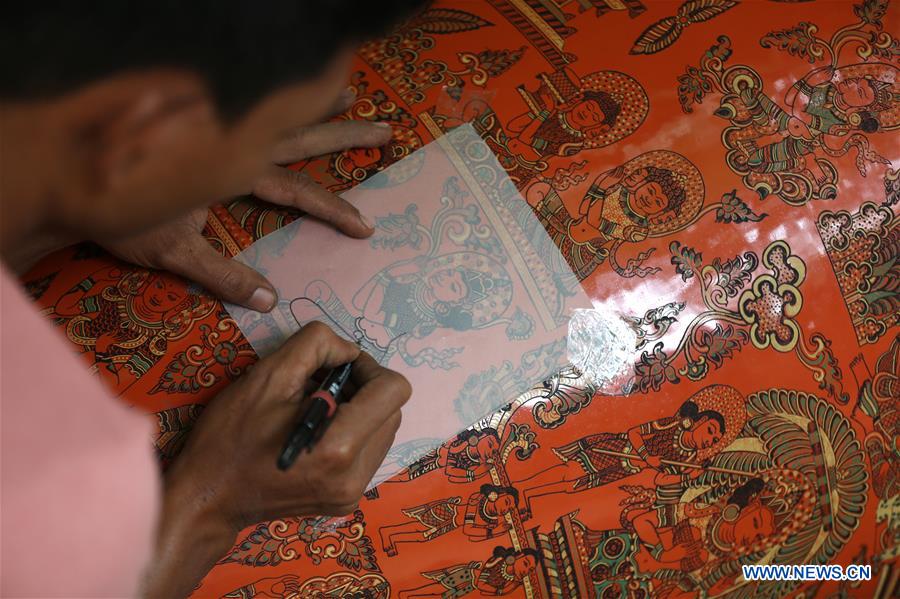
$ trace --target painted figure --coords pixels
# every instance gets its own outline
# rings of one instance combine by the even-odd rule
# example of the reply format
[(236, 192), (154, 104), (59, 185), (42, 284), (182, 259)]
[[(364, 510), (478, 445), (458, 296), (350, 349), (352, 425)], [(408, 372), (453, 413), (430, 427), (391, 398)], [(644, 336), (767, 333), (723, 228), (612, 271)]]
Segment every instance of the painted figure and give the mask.
[(302, 577), (292, 574), (261, 579), (241, 587), (223, 596), (226, 599), (299, 599), (304, 598), (327, 599), (387, 599), (391, 596), (390, 585), (383, 576), (377, 573), (335, 572), (327, 576)]
[(742, 411), (743, 397), (732, 386), (714, 385), (702, 390), (682, 405), (676, 415), (636, 426), (623, 433), (596, 433), (552, 450), (563, 463), (552, 466), (520, 482), (525, 485), (523, 493), (524, 512), (526, 517), (530, 515), (531, 503), (536, 497), (559, 493), (575, 493), (616, 482), (649, 468), (657, 471), (657, 494), (679, 498), (687, 481), (701, 473), (703, 462), (726, 446), (736, 437), (745, 419)]
[(702, 207), (704, 188), (701, 173), (690, 161), (671, 151), (653, 151), (639, 156), (590, 180), (586, 176), (585, 163), (575, 163), (567, 169), (559, 169), (553, 178), (532, 183), (526, 190), (526, 199), (579, 279), (584, 279), (606, 260), (613, 242), (640, 242), (650, 236), (660, 236), (684, 227), (696, 217)]
[(508, 523), (504, 520), (504, 515), (513, 513), (518, 505), (518, 492), (515, 488), (484, 484), (477, 492), (472, 494), (466, 503), (464, 516), (460, 514), (461, 499), (459, 496), (434, 501), (411, 508), (403, 509), (402, 513), (410, 519), (406, 522), (383, 527), (379, 530), (383, 548), (389, 557), (398, 553), (396, 544), (406, 542), (424, 542), (448, 533), (461, 527), (464, 534), (472, 541), (479, 541), (493, 538), (508, 530)]
[(198, 296), (185, 294), (183, 286), (172, 279), (151, 271), (126, 273), (113, 267), (92, 274), (58, 299), (53, 309), (54, 314), (66, 320), (66, 334), (73, 343), (94, 354), (94, 365), (101, 377), (121, 391), (127, 388), (139, 379), (164, 356), (170, 340), (185, 335), (194, 320), (212, 313), (215, 307), (215, 301), (202, 299)]
[[(511, 303), (513, 291), (511, 280), (505, 268), (490, 257), (472, 252), (458, 252), (432, 258), (419, 258), (399, 262), (379, 272), (353, 295), (352, 307), (359, 316), (351, 315), (326, 281), (314, 281), (307, 286), (304, 297), (295, 299), (291, 304), (291, 312), (298, 323), (302, 324), (325, 315), (361, 343), (377, 358), (389, 359), (395, 350), (394, 343), (404, 337), (422, 340), (440, 328), (462, 331), (485, 328), (508, 320), (501, 318)], [(407, 354), (401, 346), (399, 351), (405, 360), (413, 365), (420, 363), (418, 356)]]
[(356, 324), (366, 338), (381, 347), (387, 347), (391, 340), (402, 334), (408, 334), (418, 338), (425, 337), (437, 328), (448, 328), (461, 331), (489, 326), (509, 305), (512, 295), (511, 281), (505, 270), (500, 264), (485, 256), (468, 252), (460, 252), (427, 260), (401, 263), (380, 272), (361, 288), (353, 299), (353, 306), (363, 314)]
[(582, 150), (606, 146), (630, 134), (643, 122), (648, 110), (648, 100), (645, 92), (635, 80), (626, 74), (614, 71), (600, 71), (580, 78), (570, 68), (539, 75), (540, 84), (536, 92), (530, 92), (521, 85), (518, 90), (529, 111), (510, 120), (507, 126), (506, 147), (510, 154), (531, 165), (555, 156), (572, 156)]
[(693, 500), (659, 508), (646, 503), (646, 508), (622, 518), (631, 522), (624, 530), (587, 531), (588, 563), (596, 596), (646, 596), (685, 599), (701, 596), (716, 596), (729, 590), (736, 584), (740, 571), (727, 565), (736, 560), (756, 560), (807, 525), (814, 514), (816, 506), (812, 484), (801, 472), (785, 469), (774, 469), (749, 478), (717, 499), (708, 492)]
[(474, 561), (429, 572), (423, 572), (422, 576), (435, 582), (412, 589), (399, 591), (399, 599), (409, 599), (421, 597), (440, 597), (444, 599), (460, 598), (472, 595), (478, 591), (481, 596), (496, 596), (507, 595), (519, 587), (524, 579), (530, 575), (538, 565), (539, 555), (533, 548), (520, 551), (499, 546), (494, 549), (492, 557), (483, 562)]
[(782, 108), (759, 89), (748, 85), (739, 94), (760, 134), (757, 140), (770, 139), (768, 135), (776, 134), (781, 137), (768, 143), (752, 142), (746, 144), (746, 165), (752, 172), (773, 173), (809, 168), (819, 183), (831, 183), (830, 174), (823, 171), (813, 159), (804, 159), (819, 149), (830, 155), (843, 155), (853, 144), (859, 148), (861, 161), (884, 162), (883, 158), (870, 151), (863, 135), (885, 131), (897, 126), (896, 117), (889, 114), (900, 102), (900, 90), (896, 81), (898, 70), (890, 65), (859, 64), (836, 68), (828, 66), (814, 70), (798, 81), (786, 93), (784, 99), (787, 109)]
[[(392, 123), (393, 137), (386, 146), (371, 148), (352, 148), (336, 154), (329, 164), (329, 170), (340, 183), (328, 188), (334, 192), (350, 188), (361, 181), (365, 180), (411, 154), (423, 145), (419, 136), (413, 129)], [(398, 177), (404, 180), (414, 175), (421, 166), (421, 161), (412, 160), (413, 164), (392, 170), (390, 183), (399, 184)]]
[(500, 438), (496, 430), (491, 428), (478, 430), (464, 430), (452, 442), (443, 444), (436, 450), (427, 454), (412, 464), (402, 474), (386, 482), (402, 482), (414, 479), (432, 471), (442, 469), (449, 482), (458, 483), (467, 483), (480, 479), (489, 474), (491, 466), (499, 461)]
[(851, 370), (858, 383), (858, 395), (856, 409), (860, 411), (868, 418), (857, 418), (864, 424), (866, 431), (864, 443), (871, 465), (873, 491), (880, 498), (890, 498), (900, 494), (900, 407), (897, 400), (900, 395), (900, 336), (896, 336), (888, 350), (880, 356), (876, 362), (875, 373), (871, 373), (861, 354), (850, 362)]

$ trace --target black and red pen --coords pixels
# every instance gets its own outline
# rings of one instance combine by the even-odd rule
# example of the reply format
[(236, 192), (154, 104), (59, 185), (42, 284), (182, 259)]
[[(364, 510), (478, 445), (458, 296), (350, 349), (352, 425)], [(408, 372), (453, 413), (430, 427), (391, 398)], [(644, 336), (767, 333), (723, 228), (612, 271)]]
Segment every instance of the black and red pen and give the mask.
[(352, 363), (347, 363), (332, 370), (319, 387), (310, 397), (310, 403), (303, 416), (288, 438), (277, 460), (277, 467), (281, 470), (286, 470), (292, 465), (301, 451), (310, 446), (316, 441), (323, 431), (324, 427), (333, 416), (339, 403), (343, 403), (341, 392), (344, 386), (350, 377)]

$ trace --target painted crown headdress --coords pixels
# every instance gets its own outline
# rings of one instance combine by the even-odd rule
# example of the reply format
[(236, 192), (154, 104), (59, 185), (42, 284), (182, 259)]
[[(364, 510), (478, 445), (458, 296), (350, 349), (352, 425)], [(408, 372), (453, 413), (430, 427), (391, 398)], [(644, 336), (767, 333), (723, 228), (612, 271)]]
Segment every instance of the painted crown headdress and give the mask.
[(475, 304), (489, 297), (496, 288), (510, 285), (509, 280), (495, 278), (483, 272), (474, 270), (463, 269), (463, 278), (466, 284), (468, 291), (466, 298), (466, 303)]

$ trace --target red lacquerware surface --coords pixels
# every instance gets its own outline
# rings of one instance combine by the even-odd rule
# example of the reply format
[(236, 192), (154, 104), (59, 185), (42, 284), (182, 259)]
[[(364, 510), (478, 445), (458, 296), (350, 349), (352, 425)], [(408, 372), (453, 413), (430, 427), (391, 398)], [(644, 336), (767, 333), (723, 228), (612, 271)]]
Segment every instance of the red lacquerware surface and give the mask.
[[(590, 295), (632, 317), (642, 345), (627, 397), (582, 392), (573, 372), (563, 373), (499, 413), (476, 434), (453, 440), (406, 475), (380, 486), (348, 521), (288, 518), (248, 529), (196, 591), (198, 597), (460, 597), (498, 594), (512, 597), (889, 596), (897, 590), (900, 472), (898, 448), (900, 230), (897, 131), (900, 115), (898, 8), (881, 1), (778, 2), (607, 0), (462, 0), (439, 3), (391, 36), (361, 49), (352, 80), (359, 97), (347, 116), (391, 122), (396, 140), (378, 153), (353, 152), (300, 165), (333, 190), (345, 189), (424, 144), (462, 120), (474, 122), (562, 249)], [(204, 403), (256, 358), (220, 305), (172, 277), (123, 265), (85, 245), (50, 257), (25, 278), (30, 290), (95, 372), (128, 402), (158, 415), (161, 459), (172, 459)], [(211, 210), (206, 235), (227, 256), (297, 216), (241, 200)], [(870, 583), (742, 583), (741, 563), (872, 564)], [(660, 470), (642, 468), (634, 444), (642, 443)], [(484, 380), (478, 392), (503, 393), (503, 379)], [(511, 364), (509, 376), (527, 376), (527, 365)]]

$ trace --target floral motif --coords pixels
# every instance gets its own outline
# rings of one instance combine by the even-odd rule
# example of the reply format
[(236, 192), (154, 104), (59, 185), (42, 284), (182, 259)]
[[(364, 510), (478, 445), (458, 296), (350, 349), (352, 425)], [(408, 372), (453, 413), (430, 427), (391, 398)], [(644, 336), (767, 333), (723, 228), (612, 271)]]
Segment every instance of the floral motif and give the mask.
[(715, 218), (716, 222), (727, 223), (759, 222), (769, 215), (767, 213), (757, 214), (738, 196), (735, 189), (723, 195), (721, 202), (715, 213)]
[(802, 305), (802, 296), (796, 287), (786, 284), (779, 285), (775, 279), (768, 275), (762, 275), (755, 280), (752, 289), (744, 292), (740, 300), (740, 311), (742, 316), (751, 327), (750, 334), (753, 344), (758, 348), (763, 349), (771, 345), (778, 351), (785, 352), (790, 351), (795, 345), (800, 334), (800, 329), (793, 317), (798, 314)]
[(717, 368), (723, 365), (726, 358), (731, 358), (735, 352), (740, 351), (742, 345), (748, 341), (748, 337), (746, 332), (741, 330), (736, 330), (733, 326), (716, 324), (712, 332), (706, 329), (701, 332), (701, 342), (706, 349), (705, 355)]
[(711, 272), (715, 272), (715, 279), (712, 284), (724, 291), (727, 298), (735, 297), (739, 292), (751, 279), (752, 274), (758, 266), (758, 260), (755, 254), (751, 252), (745, 252), (743, 255), (724, 261), (719, 258), (714, 258), (711, 267)]
[(667, 354), (663, 349), (663, 342), (654, 345), (652, 353), (642, 352), (639, 362), (635, 366), (635, 378), (629, 390), (636, 388), (643, 392), (650, 390), (658, 391), (664, 382), (676, 383), (680, 381), (675, 369), (669, 362)]
[(900, 279), (900, 221), (890, 207), (865, 201), (854, 214), (847, 211), (824, 211), (819, 215), (817, 226), (827, 254), (831, 262), (855, 331), (859, 344), (874, 343), (900, 322), (900, 295), (897, 290)]
[(244, 537), (220, 563), (239, 563), (249, 566), (272, 566), (299, 558), (297, 544), (301, 545), (304, 552), (314, 564), (320, 564), (323, 559), (334, 559), (339, 565), (357, 571), (380, 572), (371, 538), (365, 535), (365, 526), (363, 512), (357, 509), (351, 517), (343, 519), (322, 517), (310, 518), (290, 518), (259, 524)]
[(377, 248), (395, 249), (406, 246), (418, 249), (421, 245), (423, 238), (417, 211), (417, 205), (411, 203), (405, 210), (403, 214), (390, 214), (385, 217), (377, 217), (375, 224), (376, 233), (370, 241), (372, 247)]
[(727, 36), (719, 36), (714, 44), (706, 51), (701, 59), (701, 68), (689, 66), (684, 74), (678, 75), (678, 95), (682, 110), (686, 113), (693, 113), (693, 105), (702, 103), (704, 98), (715, 89), (716, 82), (712, 75), (720, 69), (722, 65), (732, 54), (731, 41)]
[(579, 412), (590, 403), (595, 391), (594, 387), (578, 368), (571, 366), (560, 371), (544, 381), (537, 393), (536, 400), (532, 408), (532, 414), (535, 421), (541, 428), (556, 428), (565, 423), (568, 416)]
[(687, 246), (683, 246), (677, 241), (671, 241), (669, 248), (672, 255), (670, 262), (676, 266), (676, 273), (682, 276), (682, 280), (687, 281), (693, 277), (702, 265), (702, 254)]
[(811, 64), (821, 57), (821, 50), (816, 48), (817, 42), (814, 34), (818, 31), (816, 26), (808, 22), (802, 22), (791, 28), (771, 32), (760, 39), (760, 45), (765, 48), (774, 48), (787, 52), (791, 55), (806, 59)]
[(739, 300), (740, 313), (745, 322), (751, 325), (750, 336), (754, 345), (761, 349), (771, 346), (782, 353), (793, 349), (801, 333), (800, 328), (794, 319), (802, 307), (803, 300), (799, 287), (805, 277), (805, 267), (799, 257), (792, 255), (789, 246), (781, 240), (769, 245), (763, 255), (763, 263), (771, 269), (775, 276), (766, 274), (757, 277), (754, 281), (751, 289), (744, 291)]
[(175, 354), (166, 366), (165, 370), (149, 393), (165, 393), (170, 394), (181, 393), (196, 394), (202, 390), (210, 388), (222, 382), (236, 379), (256, 354), (243, 337), (233, 319), (222, 311), (219, 315), (219, 321), (213, 326), (203, 324), (199, 326), (201, 343), (188, 346), (185, 350)]
[(670, 46), (679, 38), (686, 27), (692, 24), (706, 21), (736, 6), (738, 2), (734, 0), (688, 0), (679, 7), (676, 15), (664, 18), (649, 26), (638, 38), (630, 51), (631, 54), (652, 54), (660, 51)]

